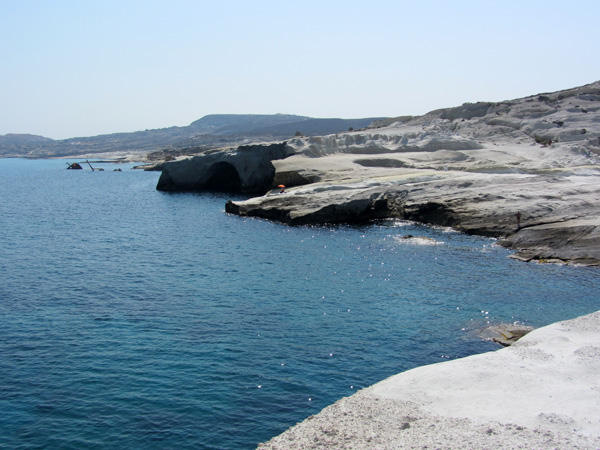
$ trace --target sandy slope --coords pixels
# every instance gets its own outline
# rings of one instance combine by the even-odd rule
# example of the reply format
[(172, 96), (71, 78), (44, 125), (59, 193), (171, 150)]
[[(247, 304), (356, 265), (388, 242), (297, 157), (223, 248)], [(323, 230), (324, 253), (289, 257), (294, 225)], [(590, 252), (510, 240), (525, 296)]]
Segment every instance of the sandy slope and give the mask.
[(337, 402), (259, 447), (263, 449), (457, 449), (600, 449), (600, 312), (557, 323), (535, 330), (510, 347), (497, 351), (413, 369), (387, 379)]

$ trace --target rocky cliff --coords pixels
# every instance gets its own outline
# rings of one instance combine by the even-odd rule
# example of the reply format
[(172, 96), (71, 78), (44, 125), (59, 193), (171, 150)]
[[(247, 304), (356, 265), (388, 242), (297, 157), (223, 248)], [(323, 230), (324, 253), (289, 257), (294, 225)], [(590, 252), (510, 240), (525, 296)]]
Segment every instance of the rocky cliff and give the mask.
[[(528, 261), (539, 260), (600, 266), (600, 81), (578, 88), (496, 103), (476, 103), (435, 111), (419, 117), (402, 117), (377, 123), (366, 129), (326, 136), (293, 138), (286, 143), (218, 151), (179, 162), (166, 164), (157, 189), (208, 189), (265, 194), (248, 200), (226, 203), (226, 211), (237, 215), (261, 217), (293, 225), (368, 221), (372, 219), (392, 217), (451, 227), (467, 233), (497, 237), (502, 245), (516, 250), (515, 257)], [(286, 192), (266, 191), (279, 184), (287, 185)]]
[(578, 88), (497, 103), (476, 103), (432, 112), (419, 117), (390, 120), (365, 130), (321, 137), (299, 138), (288, 141), (290, 157), (273, 162), (275, 170), (274, 184), (283, 183), (289, 186), (284, 195), (274, 191), (246, 201), (227, 203), (226, 209), (229, 213), (267, 218), (290, 224), (307, 224), (363, 221), (374, 218), (393, 217), (452, 227), (467, 233), (498, 237), (501, 244), (517, 251), (515, 257), (525, 260), (549, 260), (591, 265), (600, 265), (600, 81)]
[(288, 150), (286, 143), (273, 143), (275, 144), (241, 146), (234, 149), (225, 149), (209, 151), (187, 159), (164, 163), (162, 172), (157, 185), (157, 190), (168, 191), (199, 191), (203, 190), (242, 193), (264, 193), (272, 187), (275, 171), (272, 161), (286, 157)]

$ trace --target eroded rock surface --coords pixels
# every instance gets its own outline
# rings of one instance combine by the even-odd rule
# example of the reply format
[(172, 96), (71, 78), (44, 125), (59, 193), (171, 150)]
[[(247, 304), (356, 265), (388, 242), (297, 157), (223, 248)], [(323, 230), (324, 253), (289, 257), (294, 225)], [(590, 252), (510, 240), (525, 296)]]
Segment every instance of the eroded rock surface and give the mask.
[(294, 225), (361, 221), (384, 217), (395, 217), (432, 224), (450, 226), (467, 233), (498, 237), (501, 244), (516, 251), (515, 256), (525, 261), (536, 260), (594, 265), (600, 264), (600, 81), (580, 88), (497, 103), (478, 103), (432, 112), (420, 117), (387, 122), (381, 127), (335, 135), (308, 138), (298, 137), (288, 142), (288, 157), (273, 161), (275, 171), (273, 185), (286, 184), (285, 195), (273, 190), (262, 197), (226, 204), (226, 210), (234, 214), (267, 218)]
[(212, 150), (200, 155), (177, 161), (163, 163), (162, 173), (157, 185), (157, 190), (168, 191), (198, 191), (202, 190), (247, 193), (265, 193), (272, 185), (275, 169), (271, 161), (283, 158), (288, 155), (288, 149), (285, 143), (272, 143), (274, 144), (240, 146), (235, 149)]
[(321, 449), (458, 449), (578, 449), (595, 450), (600, 448), (600, 414), (597, 406), (600, 401), (600, 387), (597, 374), (600, 367), (600, 311), (592, 314), (531, 331), (512, 346), (496, 351), (416, 368), (391, 377), (339, 401), (258, 447), (262, 450)]

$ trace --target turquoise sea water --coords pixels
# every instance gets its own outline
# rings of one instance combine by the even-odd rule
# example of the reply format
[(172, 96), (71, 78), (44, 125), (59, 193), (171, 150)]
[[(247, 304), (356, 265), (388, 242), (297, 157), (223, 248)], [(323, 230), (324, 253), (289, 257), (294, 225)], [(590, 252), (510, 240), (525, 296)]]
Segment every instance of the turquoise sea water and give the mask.
[[(594, 269), (520, 263), (508, 258), (509, 252), (494, 245), (495, 241), (393, 220), (362, 226), (289, 227), (274, 223), (224, 214), (225, 195), (160, 193), (154, 190), (159, 174), (104, 165), (106, 172), (67, 171), (65, 161), (33, 161), (0, 159), (0, 448), (105, 449), (250, 449), (342, 397), (406, 369), (498, 348), (477, 334), (488, 323), (519, 321), (538, 326), (600, 310), (600, 272)], [(404, 240), (406, 233), (433, 239)]]

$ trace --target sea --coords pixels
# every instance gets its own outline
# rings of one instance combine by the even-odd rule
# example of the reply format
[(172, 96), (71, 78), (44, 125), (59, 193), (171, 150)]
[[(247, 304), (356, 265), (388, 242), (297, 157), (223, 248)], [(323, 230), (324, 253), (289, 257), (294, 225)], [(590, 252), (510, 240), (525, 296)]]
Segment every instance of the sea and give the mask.
[(252, 449), (343, 397), (404, 370), (501, 348), (484, 332), (491, 324), (516, 323), (537, 327), (600, 310), (600, 269), (519, 262), (490, 238), (469, 236), (447, 229), (394, 220), (377, 221), (359, 226), (334, 225), (292, 227), (259, 219), (228, 215), (223, 208), (230, 194), (158, 192), (155, 188), (160, 173), (132, 169), (133, 165), (92, 162), (97, 169), (67, 170), (65, 160), (0, 159), (0, 449)]

